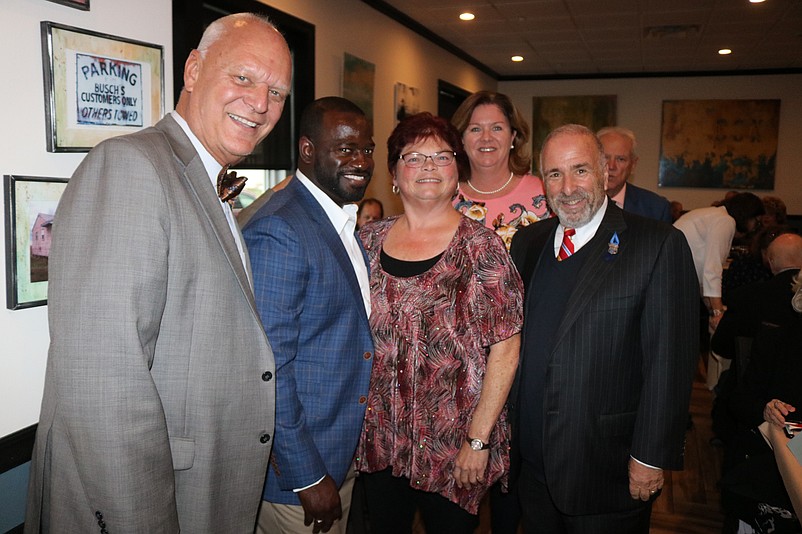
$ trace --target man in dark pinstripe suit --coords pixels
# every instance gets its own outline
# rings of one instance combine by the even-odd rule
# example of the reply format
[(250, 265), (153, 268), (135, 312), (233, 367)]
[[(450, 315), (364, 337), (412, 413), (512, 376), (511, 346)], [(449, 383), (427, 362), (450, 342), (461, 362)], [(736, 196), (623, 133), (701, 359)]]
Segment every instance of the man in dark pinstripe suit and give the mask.
[(651, 503), (663, 486), (663, 469), (682, 469), (689, 396), (698, 349), (697, 323), (698, 285), (689, 249), (682, 234), (666, 224), (622, 211), (605, 197), (607, 170), (602, 145), (591, 131), (582, 126), (568, 125), (554, 130), (544, 142), (540, 160), (549, 205), (559, 217), (536, 223), (517, 232), (510, 250), (527, 289), (517, 405), (518, 423), (516, 430), (521, 459), (519, 483), (526, 533), (648, 533)]

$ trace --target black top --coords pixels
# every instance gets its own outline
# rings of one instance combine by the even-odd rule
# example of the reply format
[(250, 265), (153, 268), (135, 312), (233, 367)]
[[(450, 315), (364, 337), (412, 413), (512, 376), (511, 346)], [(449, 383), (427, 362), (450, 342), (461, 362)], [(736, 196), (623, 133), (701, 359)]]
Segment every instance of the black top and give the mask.
[(380, 262), (383, 270), (393, 276), (405, 278), (419, 275), (425, 273), (437, 263), (443, 254), (443, 252), (432, 258), (418, 261), (409, 261), (397, 259), (390, 256), (382, 249), (380, 253)]

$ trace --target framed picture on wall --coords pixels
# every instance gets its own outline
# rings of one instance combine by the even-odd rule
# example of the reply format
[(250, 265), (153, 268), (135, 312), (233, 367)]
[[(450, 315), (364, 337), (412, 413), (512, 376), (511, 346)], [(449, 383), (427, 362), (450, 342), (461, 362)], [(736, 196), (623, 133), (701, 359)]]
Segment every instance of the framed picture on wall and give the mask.
[(101, 141), (107, 138), (137, 131), (153, 125), (162, 117), (164, 106), (164, 71), (162, 46), (128, 39), (43, 21), (41, 25), (45, 94), (47, 149), (51, 152), (86, 152)]
[(533, 97), (532, 140), (533, 172), (540, 173), (537, 168), (541, 145), (550, 131), (564, 124), (578, 124), (586, 126), (595, 132), (603, 127), (616, 125), (617, 115), (617, 95), (583, 95), (581, 96), (561, 96)]
[(420, 89), (399, 82), (394, 85), (394, 105), (395, 119), (393, 124), (396, 124), (407, 115), (411, 115), (420, 112)]
[(53, 221), (58, 203), (68, 181), (66, 178), (53, 178), (4, 175), (4, 183), (6, 246), (6, 283), (7, 308), (14, 310), (47, 304), (48, 267)]
[(344, 53), (342, 85), (342, 96), (347, 99), (352, 101), (362, 109), (370, 121), (373, 122), (373, 98), (375, 78), (375, 64), (357, 57), (348, 53)]
[(780, 109), (781, 100), (777, 99), (750, 99), (728, 100), (663, 100), (659, 170), (659, 187), (682, 187), (773, 190), (774, 185), (779, 133)]
[(89, 11), (90, 9), (90, 0), (49, 0), (52, 2), (60, 4), (82, 10)]

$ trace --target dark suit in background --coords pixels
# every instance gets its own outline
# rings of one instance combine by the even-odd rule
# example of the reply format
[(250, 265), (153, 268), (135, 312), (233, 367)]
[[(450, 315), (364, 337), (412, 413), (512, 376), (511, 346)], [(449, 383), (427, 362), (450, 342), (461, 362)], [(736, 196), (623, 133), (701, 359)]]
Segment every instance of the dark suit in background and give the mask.
[(640, 215), (644, 217), (661, 221), (671, 224), (672, 222), (671, 209), (669, 201), (663, 197), (651, 191), (638, 187), (629, 182), (626, 186), (623, 210)]
[[(653, 192), (636, 186), (631, 183), (631, 178), (635, 171), (638, 161), (636, 136), (632, 130), (618, 126), (603, 128), (596, 133), (603, 146), (608, 166), (608, 181), (606, 189), (608, 197), (615, 199), (620, 207), (629, 212), (671, 224), (672, 222), (670, 203), (663, 197)], [(623, 189), (623, 197), (620, 195)]]
[[(690, 252), (683, 235), (670, 226), (627, 213), (606, 199), (603, 189), (606, 170), (598, 141), (585, 127), (571, 126), (553, 132), (544, 145), (542, 170), (550, 203), (558, 218), (541, 221), (517, 232), (510, 251), (525, 284), (526, 296), (518, 402), (518, 436), (523, 465), (519, 486), (527, 532), (643, 532), (648, 530), (649, 505), (662, 484), (662, 471), (647, 468), (651, 478), (634, 477), (631, 458), (660, 469), (682, 469), (689, 394), (697, 355), (697, 324), (698, 288)], [(571, 257), (559, 262), (555, 259), (554, 240), (558, 226), (580, 218), (576, 227), (589, 225), (588, 219), (606, 207), (596, 234)], [(576, 204), (591, 203), (584, 217), (575, 217), (574, 199), (583, 198), (582, 189), (591, 197)], [(539, 505), (530, 501), (542, 497), (555, 511), (540, 515)], [(635, 516), (638, 528), (624, 526)]]
[(799, 269), (788, 269), (773, 276), (770, 280), (746, 285), (733, 291), (728, 306), (711, 339), (711, 348), (720, 356), (732, 359), (736, 357), (736, 337), (745, 337), (754, 338), (763, 324), (769, 327), (780, 327), (796, 321), (798, 316), (791, 306), (792, 291), (791, 286), (793, 277), (799, 273)]

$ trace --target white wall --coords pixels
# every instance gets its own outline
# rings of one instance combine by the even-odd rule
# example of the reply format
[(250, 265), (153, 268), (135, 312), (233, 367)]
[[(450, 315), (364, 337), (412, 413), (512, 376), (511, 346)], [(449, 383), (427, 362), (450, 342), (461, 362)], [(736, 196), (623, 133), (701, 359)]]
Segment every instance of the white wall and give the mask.
[[(82, 154), (55, 154), (46, 152), (43, 84), (39, 22), (46, 20), (165, 45), (166, 109), (172, 106), (172, 26), (171, 3), (166, 0), (96, 0), (88, 13), (43, 0), (0, 0), (0, 72), (4, 72), (0, 86), (0, 111), (5, 120), (0, 131), (0, 174), (69, 177), (82, 158)], [(386, 166), (386, 140), (393, 127), (393, 91), (396, 81), (421, 88), (421, 109), (436, 112), (438, 78), (468, 90), (495, 89), (496, 81), (357, 0), (312, 0), (301, 2), (294, 0), (277, 0), (264, 3), (316, 25), (316, 96), (341, 95), (342, 55), (346, 52), (376, 64), (376, 81), (374, 97), (375, 137), (378, 147), (376, 173), (368, 194), (381, 198), (390, 213), (400, 212), (400, 205), (391, 193)], [(48, 341), (46, 307), (11, 311), (0, 305), (0, 390), (4, 403), (0, 418), (0, 438), (38, 421)], [(5, 276), (5, 255), (0, 260), (0, 275)]]
[(754, 76), (651, 78), (519, 82), (499, 82), (498, 90), (509, 95), (527, 119), (532, 121), (532, 97), (571, 95), (617, 95), (618, 125), (630, 128), (637, 134), (639, 161), (634, 181), (638, 185), (657, 192), (671, 200), (679, 200), (686, 209), (708, 206), (712, 201), (723, 198), (725, 189), (658, 188), (659, 157), (662, 105), (662, 100), (695, 99), (781, 99), (779, 138), (774, 191), (754, 191), (758, 196), (775, 195), (785, 200), (790, 214), (802, 214), (802, 105), (802, 74), (790, 75)]
[(400, 201), (390, 191), (391, 186), (386, 161), (386, 141), (395, 124), (393, 107), (394, 85), (399, 82), (421, 89), (421, 111), (437, 112), (437, 80), (441, 79), (471, 92), (483, 89), (495, 90), (497, 82), (441, 48), (422, 38), (359, 0), (323, 0), (300, 2), (296, 0), (259, 0), (264, 3), (315, 25), (316, 33), (316, 97), (341, 94), (343, 55), (346, 52), (376, 65), (374, 96), (374, 139), (377, 145), (375, 156), (376, 170), (366, 195), (378, 198), (384, 203), (386, 215), (402, 212)]
[[(69, 177), (82, 158), (84, 154), (47, 153), (46, 146), (42, 59), (39, 22), (45, 20), (164, 45), (166, 74), (165, 94), (172, 95), (172, 10), (170, 2), (163, 0), (138, 0), (134, 3), (122, 0), (100, 0), (91, 2), (91, 11), (85, 12), (43, 0), (2, 0), (0, 12), (0, 70), (3, 74), (0, 86), (0, 115), (4, 119), (0, 128), (0, 174), (57, 177)], [(38, 422), (48, 341), (46, 306), (14, 311), (6, 310), (4, 292), (0, 306), (0, 390), (4, 405), (0, 414), (0, 437)], [(0, 261), (0, 276), (6, 277), (5, 243), (2, 244), (4, 252)], [(168, 109), (172, 106), (172, 97), (168, 96), (165, 103)], [(4, 218), (1, 223), (5, 235)]]

